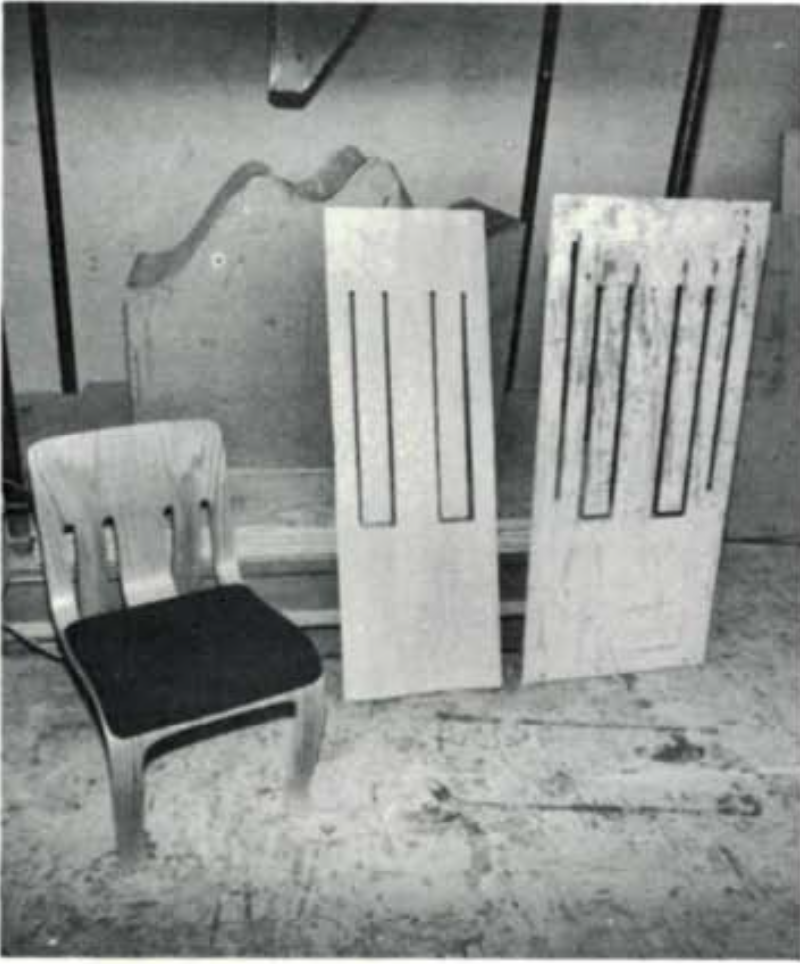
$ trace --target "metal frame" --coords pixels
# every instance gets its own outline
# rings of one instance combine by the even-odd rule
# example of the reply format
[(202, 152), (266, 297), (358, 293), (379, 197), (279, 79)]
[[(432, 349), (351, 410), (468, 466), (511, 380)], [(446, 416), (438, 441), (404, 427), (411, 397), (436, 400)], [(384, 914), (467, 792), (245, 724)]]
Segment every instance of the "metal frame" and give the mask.
[(62, 202), (56, 126), (47, 24), (46, 5), (41, 3), (29, 3), (28, 10), (31, 51), (46, 211), (58, 354), (61, 384), (63, 393), (74, 394), (78, 392), (78, 379), (74, 341), (67, 254)]
[(669, 173), (666, 190), (666, 197), (684, 197), (689, 194), (694, 166), (696, 158), (708, 92), (711, 72), (715, 56), (723, 10), (722, 6), (701, 6), (699, 11), (694, 42)]

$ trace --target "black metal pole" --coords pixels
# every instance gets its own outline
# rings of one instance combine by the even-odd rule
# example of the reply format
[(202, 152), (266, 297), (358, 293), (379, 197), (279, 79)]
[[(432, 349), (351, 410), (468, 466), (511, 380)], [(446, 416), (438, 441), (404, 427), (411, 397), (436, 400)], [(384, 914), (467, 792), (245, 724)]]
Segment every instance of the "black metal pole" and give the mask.
[(504, 391), (508, 392), (513, 386), (516, 371), (525, 305), (529, 265), (535, 226), (535, 218), (551, 89), (558, 39), (561, 11), (561, 5), (545, 5), (543, 14), (538, 66), (526, 164), (524, 185), (520, 216), (524, 227), (509, 356), (505, 379)]
[(28, 8), (31, 52), (39, 133), (44, 191), (47, 220), (57, 342), (62, 390), (71, 394), (78, 392), (78, 383), (70, 298), (66, 244), (63, 215), (52, 81), (45, 5), (41, 3), (29, 3)]
[(6, 504), (18, 504), (27, 502), (22, 459), (15, 400), (11, 378), (6, 335), (4, 326), (2, 337), (3, 375), (3, 487)]
[(722, 6), (701, 6), (698, 15), (695, 37), (686, 83), (666, 189), (666, 197), (686, 197), (689, 192), (707, 98), (710, 77), (716, 50), (723, 10)]

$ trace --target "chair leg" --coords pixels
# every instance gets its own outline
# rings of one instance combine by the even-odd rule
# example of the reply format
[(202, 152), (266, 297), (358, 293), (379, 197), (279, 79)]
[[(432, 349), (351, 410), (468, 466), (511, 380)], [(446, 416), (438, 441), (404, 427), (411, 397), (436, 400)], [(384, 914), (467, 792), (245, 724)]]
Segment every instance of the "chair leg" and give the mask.
[(287, 789), (287, 794), (291, 800), (302, 800), (306, 798), (319, 755), (325, 726), (326, 710), (324, 676), (316, 682), (298, 691), (295, 702), (295, 719), (291, 730), (290, 759), (290, 771)]
[(120, 740), (112, 738), (108, 742), (109, 772), (118, 857), (121, 863), (127, 867), (134, 865), (145, 853), (144, 812), (144, 746), (136, 739)]

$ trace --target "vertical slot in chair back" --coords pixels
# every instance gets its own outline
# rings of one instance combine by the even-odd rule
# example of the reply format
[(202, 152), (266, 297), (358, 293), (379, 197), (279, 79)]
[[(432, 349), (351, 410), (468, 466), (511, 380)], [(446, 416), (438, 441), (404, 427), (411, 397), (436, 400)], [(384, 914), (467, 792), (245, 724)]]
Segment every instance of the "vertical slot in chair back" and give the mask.
[(29, 462), (54, 617), (60, 632), (72, 621), (119, 608), (121, 600), (129, 606), (171, 597), (197, 587), (208, 564), (202, 554), (210, 548), (219, 582), (237, 580), (225, 493), (225, 455), (219, 428), (209, 421), (186, 422), (141, 424), (43, 440), (30, 447)]

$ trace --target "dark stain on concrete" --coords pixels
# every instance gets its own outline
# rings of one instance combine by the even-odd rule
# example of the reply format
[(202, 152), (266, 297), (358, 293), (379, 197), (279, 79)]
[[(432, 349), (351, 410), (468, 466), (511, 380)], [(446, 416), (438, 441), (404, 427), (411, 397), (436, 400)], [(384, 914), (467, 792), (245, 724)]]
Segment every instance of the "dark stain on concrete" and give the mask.
[[(687, 728), (680, 725), (615, 721), (609, 721), (589, 720), (583, 721), (568, 719), (560, 719), (551, 720), (539, 718), (521, 717), (516, 722), (520, 725), (529, 726), (608, 730), (641, 730), (679, 734), (685, 733)], [(712, 734), (717, 732), (716, 727), (700, 727), (699, 732)]]
[(439, 783), (435, 783), (431, 789), (431, 793), (438, 802), (443, 803), (448, 802), (453, 800), (453, 795), (449, 788), (443, 784)]
[(605, 803), (578, 802), (567, 804), (530, 804), (530, 809), (547, 812), (566, 812), (583, 813), (608, 818), (618, 818), (632, 816), (692, 815), (703, 815), (706, 811), (696, 808), (673, 806), (645, 805), (630, 806), (619, 804)]
[(501, 721), (498, 717), (483, 716), (472, 714), (451, 712), (447, 711), (437, 711), (436, 716), (437, 720), (444, 722), (448, 722), (470, 724), (487, 724), (498, 725)]
[(748, 793), (727, 793), (717, 798), (717, 813), (726, 816), (759, 817), (763, 812), (763, 807), (759, 799)]
[(683, 732), (673, 732), (670, 736), (670, 740), (659, 748), (651, 755), (651, 759), (657, 762), (682, 764), (697, 761), (705, 757), (705, 748), (688, 740)]

